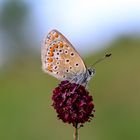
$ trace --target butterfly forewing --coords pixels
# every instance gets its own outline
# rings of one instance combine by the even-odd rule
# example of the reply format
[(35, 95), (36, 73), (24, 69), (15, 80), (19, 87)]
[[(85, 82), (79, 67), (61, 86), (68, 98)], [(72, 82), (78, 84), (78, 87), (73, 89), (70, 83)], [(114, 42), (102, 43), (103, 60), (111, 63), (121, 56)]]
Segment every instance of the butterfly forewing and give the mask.
[(72, 45), (61, 33), (56, 30), (52, 30), (47, 36), (43, 45), (41, 54), (42, 62), (42, 69), (46, 72), (60, 80), (70, 80), (74, 78), (75, 76), (80, 74), (81, 73), (85, 73), (86, 71), (86, 67), (82, 59), (78, 53)]

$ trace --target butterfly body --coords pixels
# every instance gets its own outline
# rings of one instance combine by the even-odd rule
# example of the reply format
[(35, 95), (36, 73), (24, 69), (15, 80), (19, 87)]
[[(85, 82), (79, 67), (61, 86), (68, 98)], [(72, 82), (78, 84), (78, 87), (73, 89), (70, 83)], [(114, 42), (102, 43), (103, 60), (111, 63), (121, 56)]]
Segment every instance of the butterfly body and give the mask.
[(90, 68), (86, 68), (86, 67), (82, 59), (78, 53), (72, 45), (60, 32), (56, 30), (52, 30), (47, 36), (45, 39), (45, 41), (41, 51), (42, 69), (49, 74), (53, 76), (62, 81), (63, 80), (69, 80), (67, 81), (78, 83), (76, 84), (86, 85), (87, 83), (91, 78), (95, 72), (95, 69)]
[(77, 84), (79, 84), (84, 86), (88, 85), (87, 84), (93, 76), (95, 73), (95, 69), (89, 68), (88, 68), (85, 73), (81, 73), (81, 74), (75, 76), (73, 80), (70, 82), (73, 82)]

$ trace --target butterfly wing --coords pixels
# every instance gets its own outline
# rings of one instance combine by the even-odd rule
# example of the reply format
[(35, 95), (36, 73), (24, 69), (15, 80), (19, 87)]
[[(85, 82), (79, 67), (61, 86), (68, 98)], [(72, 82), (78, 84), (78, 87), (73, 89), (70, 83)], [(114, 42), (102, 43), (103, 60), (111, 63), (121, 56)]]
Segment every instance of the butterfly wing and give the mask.
[(45, 39), (45, 41), (41, 51), (42, 69), (49, 74), (55, 77), (60, 80), (72, 80), (75, 76), (80, 74), (81, 73), (85, 73), (86, 71), (86, 67), (82, 59), (78, 53), (72, 45), (61, 33), (56, 30), (52, 30), (47, 36)]

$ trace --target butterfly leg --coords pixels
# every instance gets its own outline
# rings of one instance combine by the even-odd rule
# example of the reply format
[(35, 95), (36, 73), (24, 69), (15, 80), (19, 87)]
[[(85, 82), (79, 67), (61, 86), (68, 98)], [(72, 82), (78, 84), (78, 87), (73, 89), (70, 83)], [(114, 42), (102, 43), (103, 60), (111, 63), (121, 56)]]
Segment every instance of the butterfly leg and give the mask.
[(81, 75), (77, 75), (79, 76), (74, 77), (74, 79), (78, 80), (74, 82), (77, 84), (77, 85), (75, 89), (74, 90), (74, 91), (80, 87), (80, 86), (84, 84), (82, 84), (84, 81), (84, 77)]

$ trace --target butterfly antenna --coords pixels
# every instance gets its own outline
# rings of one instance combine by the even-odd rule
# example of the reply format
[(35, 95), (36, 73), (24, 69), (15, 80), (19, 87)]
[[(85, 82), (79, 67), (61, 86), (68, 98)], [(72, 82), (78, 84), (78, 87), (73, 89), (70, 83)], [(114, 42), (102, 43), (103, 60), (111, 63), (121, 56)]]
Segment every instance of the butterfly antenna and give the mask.
[(94, 62), (96, 63), (92, 64), (92, 66), (94, 66), (98, 63), (104, 60), (112, 55), (110, 52), (109, 54), (107, 54), (101, 58)]

